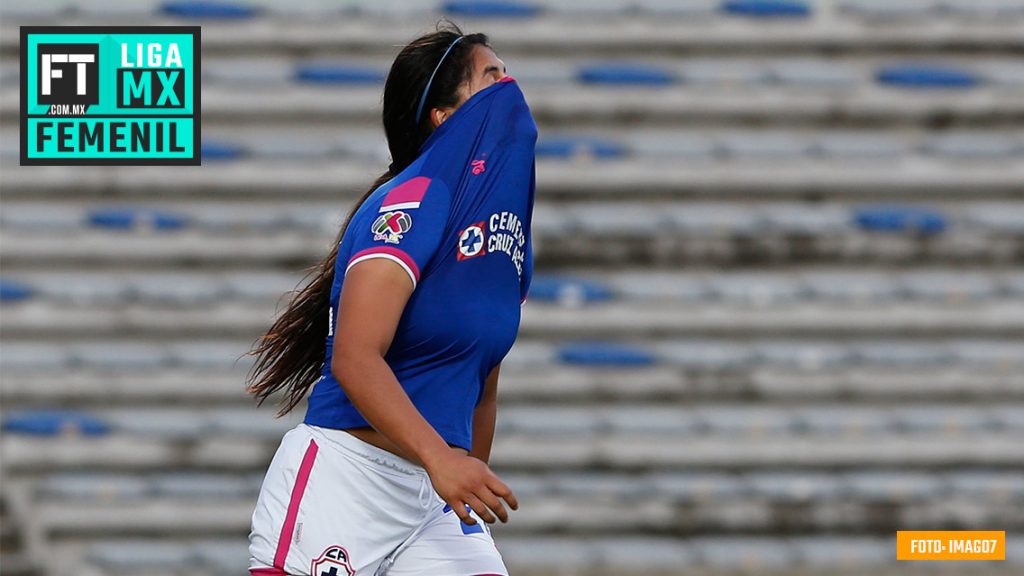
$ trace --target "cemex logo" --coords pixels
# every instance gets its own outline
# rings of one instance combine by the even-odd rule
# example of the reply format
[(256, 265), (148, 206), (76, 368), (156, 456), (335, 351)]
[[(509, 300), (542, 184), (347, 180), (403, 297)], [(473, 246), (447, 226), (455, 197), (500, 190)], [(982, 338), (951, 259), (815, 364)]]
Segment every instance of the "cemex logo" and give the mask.
[(200, 165), (200, 27), (194, 26), (21, 26), (21, 165)]
[(39, 76), (37, 84), (37, 103), (65, 107), (64, 114), (84, 114), (87, 106), (99, 103), (99, 46), (95, 44), (39, 44), (37, 51)]

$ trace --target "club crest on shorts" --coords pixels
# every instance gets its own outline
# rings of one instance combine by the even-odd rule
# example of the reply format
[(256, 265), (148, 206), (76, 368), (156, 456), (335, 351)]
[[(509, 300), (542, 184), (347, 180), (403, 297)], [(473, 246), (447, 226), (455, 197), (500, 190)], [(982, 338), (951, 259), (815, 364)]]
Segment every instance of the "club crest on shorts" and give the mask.
[(394, 210), (381, 215), (373, 222), (371, 229), (374, 234), (373, 240), (383, 240), (387, 243), (399, 243), (404, 233), (411, 229), (412, 221), (411, 215), (406, 212), (399, 210)]
[(468, 226), (459, 233), (457, 243), (458, 250), (457, 261), (459, 261), (486, 254), (485, 239), (485, 222), (481, 221)]
[(355, 571), (351, 566), (348, 552), (341, 546), (335, 545), (329, 547), (317, 558), (312, 561), (310, 572), (311, 576), (355, 576)]

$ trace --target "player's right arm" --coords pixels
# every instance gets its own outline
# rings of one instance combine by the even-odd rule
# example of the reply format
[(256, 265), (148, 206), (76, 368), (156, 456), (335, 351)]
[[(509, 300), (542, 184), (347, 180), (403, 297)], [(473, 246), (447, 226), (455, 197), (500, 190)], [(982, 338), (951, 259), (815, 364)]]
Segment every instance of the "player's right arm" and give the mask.
[(476, 523), (464, 508), (468, 504), (485, 522), (493, 523), (495, 514), (504, 523), (508, 517), (502, 499), (514, 510), (519, 505), (507, 485), (498, 478), (483, 461), (452, 449), (423, 417), (407, 395), (385, 359), (406, 304), (414, 289), (413, 280), (403, 266), (388, 258), (370, 258), (354, 264), (347, 270), (339, 301), (332, 355), (331, 370), (348, 397), (367, 421), (407, 456), (425, 467), (437, 492), (467, 524)]

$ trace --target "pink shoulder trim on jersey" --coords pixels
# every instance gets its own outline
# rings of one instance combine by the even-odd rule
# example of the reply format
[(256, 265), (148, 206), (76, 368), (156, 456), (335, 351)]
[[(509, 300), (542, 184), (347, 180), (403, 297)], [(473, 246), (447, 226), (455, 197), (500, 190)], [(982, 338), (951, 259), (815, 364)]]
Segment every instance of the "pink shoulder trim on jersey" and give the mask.
[(377, 258), (386, 258), (396, 262), (404, 268), (412, 280), (413, 285), (413, 289), (415, 289), (420, 277), (420, 271), (415, 261), (404, 251), (395, 247), (383, 246), (375, 246), (360, 251), (354, 254), (350, 259), (346, 267), (346, 273), (355, 264), (366, 259)]
[(254, 568), (250, 570), (250, 576), (290, 576), (285, 572), (278, 568)]
[(383, 200), (378, 213), (388, 212), (389, 210), (418, 208), (432, 179), (424, 176), (417, 176), (401, 184), (390, 190)]
[[(291, 545), (300, 503), (303, 496), (318, 449), (317, 443), (311, 439), (299, 468), (284, 522), (282, 528), (274, 560), (274, 568), (279, 569), (283, 572), (284, 565)], [(267, 576), (274, 575), (266, 572)]]

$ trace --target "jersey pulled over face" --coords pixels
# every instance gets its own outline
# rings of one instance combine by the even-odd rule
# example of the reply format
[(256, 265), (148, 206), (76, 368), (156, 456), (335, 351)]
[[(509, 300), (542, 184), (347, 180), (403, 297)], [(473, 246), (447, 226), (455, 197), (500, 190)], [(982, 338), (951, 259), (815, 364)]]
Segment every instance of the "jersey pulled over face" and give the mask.
[(472, 416), (488, 373), (511, 349), (519, 328), (521, 303), (526, 299), (533, 267), (530, 227), (535, 193), (535, 151), (537, 128), (517, 81), (508, 76), (470, 96), (424, 143), (416, 162), (371, 194), (353, 216), (339, 246), (332, 292), (327, 352), (321, 378), (312, 389), (305, 420), (307, 424), (335, 428), (368, 426), (331, 373), (331, 355), (339, 299), (346, 272), (355, 264), (368, 258), (387, 258), (404, 268), (414, 286), (385, 359), (418, 410), (449, 444), (471, 449)]

